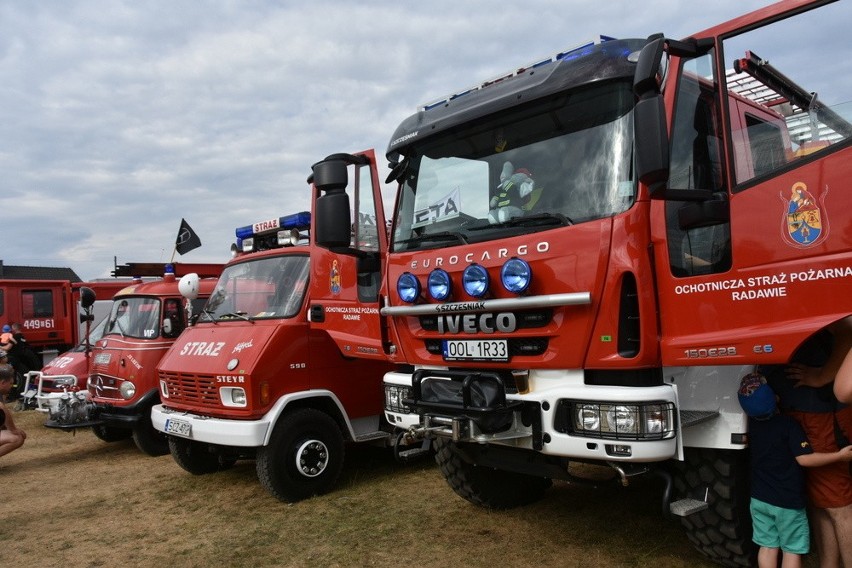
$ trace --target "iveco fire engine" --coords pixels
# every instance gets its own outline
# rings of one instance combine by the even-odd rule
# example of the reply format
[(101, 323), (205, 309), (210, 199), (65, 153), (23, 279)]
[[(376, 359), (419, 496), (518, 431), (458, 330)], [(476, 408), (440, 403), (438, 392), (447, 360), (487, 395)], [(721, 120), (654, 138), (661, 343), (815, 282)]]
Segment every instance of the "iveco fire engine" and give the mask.
[[(213, 289), (220, 266), (211, 265), (197, 285), (197, 298), (184, 303), (172, 264), (167, 266), (162, 279), (144, 282), (140, 279), (116, 293), (101, 336), (92, 347), (88, 388), (91, 404), (80, 404), (75, 411), (54, 409), (45, 426), (69, 430), (90, 426), (96, 436), (105, 441), (112, 442), (132, 437), (138, 448), (147, 455), (158, 456), (168, 452), (167, 439), (152, 427), (150, 419), (150, 408), (159, 401), (157, 365), (164, 354), (195, 316)], [(198, 273), (191, 273), (197, 279)]]
[[(311, 213), (304, 212), (254, 223), (236, 230), (235, 257), (225, 268), (217, 285), (195, 326), (183, 334), (159, 364), (161, 403), (152, 409), (154, 428), (168, 435), (170, 451), (177, 464), (194, 475), (210, 473), (232, 466), (239, 458), (255, 459), (257, 475), (262, 485), (279, 500), (295, 501), (331, 490), (343, 467), (344, 441), (377, 441), (389, 444), (391, 430), (383, 419), (382, 377), (391, 367), (377, 351), (375, 362), (354, 357), (374, 348), (371, 339), (377, 332), (369, 326), (370, 315), (378, 316), (378, 273), (363, 274), (344, 264), (328, 265), (330, 271), (318, 277), (313, 268), (314, 248), (310, 239)], [(345, 318), (351, 343), (339, 349), (326, 333), (314, 327), (331, 312)], [(309, 283), (346, 300), (326, 310), (309, 310)], [(371, 233), (358, 233), (352, 238), (375, 255), (386, 245), (386, 232), (373, 225)]]
[[(636, 475), (661, 473), (676, 499), (670, 504), (699, 550), (719, 562), (747, 563), (750, 551), (745, 417), (735, 396), (740, 379), (758, 364), (783, 364), (812, 335), (852, 313), (851, 159), (848, 103), (852, 98), (849, 41), (836, 41), (829, 53), (821, 29), (828, 22), (852, 22), (852, 3), (795, 0), (778, 3), (679, 41), (656, 35), (639, 40), (607, 38), (549, 57), (423, 107), (399, 126), (389, 144), (390, 180), (399, 184), (388, 255), (383, 260), (382, 306), (375, 352), (414, 367), (385, 375), (386, 417), (393, 425), (437, 439), (437, 462), (455, 492), (476, 504), (504, 508), (540, 498), (553, 479), (572, 479), (572, 463), (589, 462), (609, 466), (625, 484)], [(359, 251), (347, 249), (351, 194), (358, 220), (373, 203), (362, 200), (357, 181), (377, 176), (372, 157), (333, 155), (314, 166), (317, 244), (337, 254), (325, 262), (365, 262)], [(332, 295), (312, 295), (313, 309), (322, 309)], [(345, 320), (327, 321), (331, 333), (345, 332)]]

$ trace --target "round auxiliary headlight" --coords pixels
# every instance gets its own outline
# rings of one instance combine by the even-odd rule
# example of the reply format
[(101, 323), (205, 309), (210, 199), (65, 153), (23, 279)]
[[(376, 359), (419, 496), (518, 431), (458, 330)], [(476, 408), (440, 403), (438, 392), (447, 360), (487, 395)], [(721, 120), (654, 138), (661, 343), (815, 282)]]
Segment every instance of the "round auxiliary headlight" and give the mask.
[(134, 384), (130, 381), (124, 381), (119, 388), (120, 393), (123, 398), (129, 400), (134, 396), (136, 392), (136, 388)]
[(408, 272), (404, 272), (399, 278), (397, 284), (397, 291), (400, 298), (403, 302), (414, 303), (419, 298), (421, 289), (418, 279), (412, 274)]
[(625, 406), (612, 406), (606, 411), (607, 420), (609, 427), (612, 432), (623, 433), (634, 433), (636, 424), (636, 413), (631, 407)]
[(597, 407), (582, 405), (577, 408), (577, 421), (583, 430), (592, 431), (600, 431), (600, 414)]
[(451, 282), (449, 274), (444, 269), (435, 269), (428, 275), (427, 285), (430, 296), (436, 300), (443, 301), (449, 297), (451, 289)]
[(477, 264), (472, 264), (464, 269), (462, 278), (463, 282), (463, 287), (466, 293), (474, 297), (481, 297), (485, 295), (489, 287), (489, 278), (488, 273), (485, 268)]
[(501, 267), (501, 281), (505, 289), (512, 293), (519, 294), (523, 292), (528, 288), (531, 281), (531, 268), (527, 262), (518, 258), (511, 258)]

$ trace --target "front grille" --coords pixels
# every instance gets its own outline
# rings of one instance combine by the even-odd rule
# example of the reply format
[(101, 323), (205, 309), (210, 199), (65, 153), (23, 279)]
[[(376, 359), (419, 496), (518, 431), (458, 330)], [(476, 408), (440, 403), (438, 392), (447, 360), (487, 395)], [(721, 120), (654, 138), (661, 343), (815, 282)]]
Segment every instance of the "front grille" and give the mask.
[(190, 404), (201, 407), (216, 408), (221, 407), (218, 391), (214, 375), (200, 375), (184, 373), (172, 373), (160, 371), (160, 379), (165, 381), (168, 393), (168, 400)]
[[(508, 350), (510, 356), (537, 356), (542, 354), (547, 350), (549, 338), (508, 338)], [(425, 344), (426, 348), (430, 354), (437, 355), (442, 355), (442, 340), (438, 339), (426, 339)]]

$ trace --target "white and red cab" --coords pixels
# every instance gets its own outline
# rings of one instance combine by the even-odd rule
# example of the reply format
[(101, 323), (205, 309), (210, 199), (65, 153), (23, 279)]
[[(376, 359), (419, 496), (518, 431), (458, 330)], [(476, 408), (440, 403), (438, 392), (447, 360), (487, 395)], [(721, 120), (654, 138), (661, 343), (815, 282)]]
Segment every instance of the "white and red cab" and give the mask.
[[(377, 320), (379, 307), (376, 275), (357, 273), (348, 266), (336, 266), (329, 272), (318, 271), (314, 258), (317, 249), (311, 238), (311, 214), (303, 212), (256, 223), (236, 230), (235, 258), (227, 264), (196, 325), (181, 335), (159, 364), (161, 402), (152, 408), (152, 423), (157, 430), (167, 435), (172, 455), (179, 465), (193, 474), (210, 473), (233, 465), (238, 458), (256, 459), (257, 476), (268, 491), (283, 501), (294, 501), (331, 490), (341, 470), (345, 442), (390, 441), (390, 430), (383, 418), (382, 376), (391, 368), (383, 356), (374, 360), (357, 359), (353, 353), (369, 344), (369, 314)], [(316, 328), (328, 313), (311, 309), (310, 292), (318, 285), (344, 299), (333, 309), (347, 313), (348, 330), (356, 340), (348, 347), (339, 347), (325, 331)], [(364, 256), (378, 256), (386, 235), (372, 235), (373, 253), (364, 251)], [(350, 245), (350, 231), (347, 227), (346, 246)]]

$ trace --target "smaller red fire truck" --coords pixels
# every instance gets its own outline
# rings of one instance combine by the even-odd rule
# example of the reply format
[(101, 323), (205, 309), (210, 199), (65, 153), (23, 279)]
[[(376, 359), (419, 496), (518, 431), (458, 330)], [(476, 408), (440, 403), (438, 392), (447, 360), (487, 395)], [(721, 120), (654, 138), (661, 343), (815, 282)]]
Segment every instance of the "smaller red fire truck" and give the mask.
[(102, 336), (92, 345), (88, 390), (91, 403), (80, 404), (78, 412), (65, 408), (53, 409), (45, 426), (69, 430), (91, 426), (97, 437), (108, 442), (117, 441), (131, 436), (139, 449), (148, 455), (162, 455), (168, 452), (167, 440), (151, 427), (149, 413), (151, 406), (159, 401), (156, 373), (156, 367), (161, 357), (192, 320), (192, 314), (197, 313), (213, 289), (220, 266), (204, 265), (203, 280), (193, 273), (197, 284), (196, 299), (184, 305), (173, 265), (167, 265), (163, 276), (160, 280), (146, 281), (138, 279), (115, 294), (110, 312), (105, 321)]
[[(373, 360), (358, 358), (338, 347), (328, 334), (315, 326), (327, 316), (322, 310), (309, 309), (309, 279), (314, 285), (310, 213), (304, 212), (259, 222), (236, 230), (235, 257), (225, 268), (196, 325), (181, 335), (159, 364), (161, 404), (153, 406), (151, 417), (154, 428), (168, 435), (171, 454), (180, 467), (195, 475), (210, 473), (232, 466), (238, 458), (254, 458), (260, 483), (279, 500), (292, 502), (331, 490), (343, 468), (344, 442), (391, 441), (390, 429), (382, 416), (383, 401), (382, 376), (391, 368), (383, 354)], [(322, 277), (324, 287), (352, 300), (345, 308), (349, 333), (362, 343), (352, 343), (355, 351), (375, 332), (367, 327), (368, 314), (378, 315), (378, 280), (365, 268), (357, 274), (341, 267)], [(386, 245), (385, 231), (373, 231), (370, 236), (376, 252)]]

